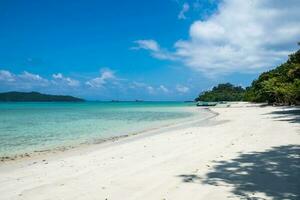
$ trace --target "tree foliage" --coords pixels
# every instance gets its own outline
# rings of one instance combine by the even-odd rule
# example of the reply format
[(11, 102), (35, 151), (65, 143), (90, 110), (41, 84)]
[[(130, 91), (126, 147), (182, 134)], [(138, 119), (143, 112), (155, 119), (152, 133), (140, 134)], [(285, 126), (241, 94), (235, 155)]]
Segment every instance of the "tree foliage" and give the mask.
[(224, 84), (220, 84), (209, 91), (202, 92), (195, 100), (198, 101), (242, 101), (240, 100), (255, 102), (266, 102), (270, 104), (287, 105), (300, 105), (300, 49), (294, 53), (290, 55), (288, 60), (284, 63), (274, 69), (267, 72), (262, 73), (257, 79), (253, 81), (250, 87), (245, 90), (241, 87), (234, 86), (229, 83)]
[(276, 68), (267, 72), (262, 73), (258, 78), (258, 79), (253, 81), (251, 86), (246, 89), (245, 96), (244, 100), (248, 101), (257, 102), (267, 102), (270, 104), (279, 104), (283, 105), (300, 104), (300, 49), (298, 51), (290, 55), (287, 61)]
[(205, 101), (209, 102), (214, 101), (239, 101), (243, 100), (244, 93), (245, 91), (242, 87), (238, 86), (235, 86), (230, 83), (226, 83), (224, 84), (220, 84), (212, 89), (212, 90), (202, 92), (195, 100), (198, 101)]

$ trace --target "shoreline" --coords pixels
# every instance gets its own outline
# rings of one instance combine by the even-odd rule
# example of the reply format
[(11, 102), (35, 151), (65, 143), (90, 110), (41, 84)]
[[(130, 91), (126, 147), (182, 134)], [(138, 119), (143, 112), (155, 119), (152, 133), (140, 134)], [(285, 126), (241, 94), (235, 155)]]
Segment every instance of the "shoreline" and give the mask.
[(107, 142), (100, 145), (91, 145), (86, 148), (76, 148), (72, 150), (26, 161), (22, 160), (0, 165), (0, 191), (2, 199), (38, 200), (51, 199), (80, 200), (85, 199), (94, 200), (103, 199), (116, 200), (125, 198), (138, 200), (169, 199), (176, 200), (187, 199), (192, 200), (221, 199), (300, 199), (300, 178), (299, 170), (300, 162), (300, 129), (299, 108), (273, 107), (259, 107), (259, 105), (244, 103), (234, 103), (229, 108), (215, 107), (209, 109), (220, 114), (202, 123), (190, 124), (184, 127), (167, 130), (161, 134), (140, 134), (119, 140), (115, 142)]
[(9, 155), (0, 156), (0, 165), (11, 162), (16, 162), (24, 160), (33, 160), (39, 158), (47, 157), (49, 155), (56, 155), (72, 150), (88, 148), (94, 146), (97, 148), (102, 145), (109, 143), (113, 143), (131, 137), (143, 135), (150, 136), (148, 135), (162, 133), (168, 131), (168, 129), (173, 130), (171, 129), (179, 128), (183, 126), (187, 126), (193, 123), (200, 123), (208, 120), (217, 116), (219, 114), (213, 111), (208, 108), (202, 107), (204, 108), (194, 107), (187, 107), (186, 110), (190, 112), (199, 112), (199, 110), (209, 115), (207, 117), (200, 119), (194, 119), (198, 116), (190, 117), (189, 119), (179, 120), (178, 121), (143, 130), (130, 132), (122, 135), (105, 138), (97, 138), (90, 141), (85, 142), (75, 145), (69, 145), (48, 149), (39, 150), (35, 150), (30, 152), (26, 152), (21, 154)]

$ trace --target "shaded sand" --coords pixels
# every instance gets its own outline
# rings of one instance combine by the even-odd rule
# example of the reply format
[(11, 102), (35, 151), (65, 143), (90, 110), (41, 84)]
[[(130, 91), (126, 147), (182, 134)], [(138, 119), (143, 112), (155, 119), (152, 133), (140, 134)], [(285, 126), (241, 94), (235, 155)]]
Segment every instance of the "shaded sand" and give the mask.
[(298, 108), (261, 107), (251, 104), (239, 103), (227, 108), (213, 108), (212, 110), (219, 113), (216, 117), (204, 122), (192, 123), (184, 127), (166, 130), (159, 134), (138, 135), (84, 148), (80, 148), (57, 154), (4, 163), (0, 165), (0, 199), (21, 199), (36, 200), (51, 199), (55, 200), (98, 199), (150, 199), (165, 200), (220, 199), (300, 199), (300, 112)]

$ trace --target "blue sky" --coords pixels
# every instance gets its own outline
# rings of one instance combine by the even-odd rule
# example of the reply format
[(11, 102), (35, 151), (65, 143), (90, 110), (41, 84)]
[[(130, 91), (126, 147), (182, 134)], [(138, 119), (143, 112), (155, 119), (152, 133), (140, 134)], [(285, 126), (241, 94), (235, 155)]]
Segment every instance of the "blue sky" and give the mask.
[(142, 99), (147, 100), (191, 100), (200, 92), (207, 89), (220, 82), (230, 82), (244, 86), (249, 85), (258, 74), (283, 62), (289, 54), (297, 49), (297, 43), (300, 39), (300, 3), (296, 0), (263, 0), (242, 1), (234, 0), (153, 0), (149, 1), (133, 0), (124, 1), (106, 0), (62, 0), (58, 1), (50, 0), (0, 0), (0, 91), (37, 91), (54, 94), (69, 94), (93, 100), (109, 100), (113, 99), (128, 100)]

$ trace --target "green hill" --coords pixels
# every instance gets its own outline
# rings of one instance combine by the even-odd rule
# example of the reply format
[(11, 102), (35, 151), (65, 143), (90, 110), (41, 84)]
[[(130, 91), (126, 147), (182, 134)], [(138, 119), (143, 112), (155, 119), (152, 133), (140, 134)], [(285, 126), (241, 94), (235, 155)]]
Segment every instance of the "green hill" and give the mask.
[(226, 84), (220, 84), (212, 89), (213, 90), (204, 91), (194, 100), (197, 101), (215, 102), (218, 101), (239, 101), (243, 100), (244, 93), (245, 91), (242, 87), (238, 86), (235, 86), (229, 83), (224, 83)]
[(82, 99), (70, 96), (58, 95), (53, 95), (43, 94), (36, 92), (6, 92), (4, 93), (0, 93), (0, 101), (5, 102), (81, 102), (85, 100), (83, 99)]

